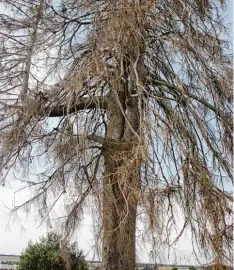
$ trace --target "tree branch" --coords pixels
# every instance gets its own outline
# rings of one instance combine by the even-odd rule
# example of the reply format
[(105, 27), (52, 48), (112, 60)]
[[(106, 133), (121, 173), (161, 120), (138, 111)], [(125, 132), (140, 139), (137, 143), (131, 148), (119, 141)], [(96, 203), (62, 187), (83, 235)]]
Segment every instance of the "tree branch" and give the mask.
[(27, 54), (25, 64), (24, 74), (23, 77), (22, 88), (21, 92), (20, 97), (22, 100), (27, 97), (29, 79), (30, 77), (30, 71), (32, 62), (33, 50), (35, 46), (37, 39), (37, 35), (38, 27), (42, 17), (43, 13), (43, 1), (40, 1), (40, 5), (36, 7), (37, 10), (35, 15), (34, 15), (36, 18), (35, 24), (33, 26), (33, 31), (31, 35), (31, 39), (27, 49)]
[[(201, 103), (217, 114), (217, 115), (221, 117), (223, 116), (223, 112), (214, 107), (214, 106), (205, 100), (205, 99), (197, 97), (196, 95), (186, 92), (187, 97), (194, 99), (199, 102)], [(180, 94), (181, 92), (180, 88), (174, 85), (167, 83), (169, 82), (159, 80), (151, 79), (151, 78), (149, 79), (152, 84), (156, 86), (164, 86), (170, 89), (179, 91)]]
[(106, 103), (105, 98), (101, 97), (89, 97), (85, 98), (82, 98), (76, 101), (73, 101), (71, 105), (70, 106), (66, 104), (67, 105), (58, 105), (51, 108), (51, 107), (46, 108), (42, 108), (42, 110), (41, 114), (46, 115), (49, 117), (59, 117), (64, 116), (68, 114), (72, 114), (76, 112), (81, 110), (100, 109), (106, 109)]
[(120, 152), (124, 151), (128, 151), (132, 149), (135, 145), (136, 141), (122, 140), (117, 140), (106, 137), (99, 136), (95, 135), (85, 135), (86, 138), (94, 142), (96, 142), (102, 145), (103, 148), (104, 146), (104, 149), (111, 149), (115, 151), (120, 151)]

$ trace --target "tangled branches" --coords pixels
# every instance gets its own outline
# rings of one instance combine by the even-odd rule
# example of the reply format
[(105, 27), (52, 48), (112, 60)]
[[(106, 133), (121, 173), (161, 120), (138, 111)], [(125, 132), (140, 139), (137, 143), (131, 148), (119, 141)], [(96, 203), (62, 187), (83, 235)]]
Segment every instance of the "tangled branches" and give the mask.
[(1, 134), (1, 169), (3, 182), (11, 168), (20, 163), (29, 169), (40, 160), (48, 160), (47, 164), (29, 185), (36, 189), (36, 194), (26, 204), (37, 202), (42, 215), (47, 219), (55, 203), (62, 198), (66, 198), (66, 216), (64, 220), (68, 237), (76, 227), (84, 209), (93, 197), (102, 219), (100, 226), (103, 232), (103, 262), (111, 269), (135, 269), (135, 233), (137, 211), (146, 219), (146, 232), (169, 246), (173, 241), (168, 236), (173, 227), (177, 227), (175, 215), (178, 209), (182, 210), (184, 221), (180, 236), (186, 228), (190, 228), (197, 246), (220, 261), (228, 261), (232, 258), (231, 220), (232, 216), (230, 186), (232, 182), (232, 70), (227, 41), (220, 38), (222, 33), (226, 31), (220, 16), (225, 1), (212, 0), (202, 1), (173, 0), (154, 1), (150, 0), (138, 1), (80, 1), (66, 0), (57, 2), (43, 0), (33, 1), (1, 1), (9, 12), (0, 15), (1, 33), (1, 64), (0, 68), (1, 114), (0, 124)]

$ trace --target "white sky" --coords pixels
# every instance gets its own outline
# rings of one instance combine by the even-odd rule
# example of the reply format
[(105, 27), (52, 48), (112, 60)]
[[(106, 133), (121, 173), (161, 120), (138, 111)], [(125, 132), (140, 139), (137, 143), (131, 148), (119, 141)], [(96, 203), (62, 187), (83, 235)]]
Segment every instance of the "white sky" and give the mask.
[[(22, 212), (22, 211), (18, 213), (18, 217), (13, 217), (9, 209), (12, 209), (14, 205), (14, 191), (18, 189), (19, 185), (14, 181), (10, 187), (0, 187), (0, 254), (20, 254), (27, 246), (29, 240), (37, 241), (39, 237), (45, 235), (47, 231), (47, 229), (45, 225), (38, 227), (38, 223), (35, 220), (36, 218), (31, 211), (29, 216)], [(177, 246), (178, 253), (171, 256), (170, 261), (165, 254), (163, 263), (175, 263), (173, 262), (188, 264), (197, 264), (195, 257), (191, 256), (192, 248), (190, 235), (183, 236)], [(87, 259), (92, 259), (94, 253), (89, 249), (93, 246), (94, 242), (92, 234), (91, 217), (86, 215), (80, 230), (77, 234), (74, 240), (78, 241), (79, 247), (84, 250), (85, 255), (87, 255)], [(137, 256), (140, 262), (149, 262), (149, 248), (145, 247), (137, 250)], [(227, 22), (232, 22), (233, 10), (233, 1), (229, 0)], [(231, 32), (231, 36), (233, 36)]]

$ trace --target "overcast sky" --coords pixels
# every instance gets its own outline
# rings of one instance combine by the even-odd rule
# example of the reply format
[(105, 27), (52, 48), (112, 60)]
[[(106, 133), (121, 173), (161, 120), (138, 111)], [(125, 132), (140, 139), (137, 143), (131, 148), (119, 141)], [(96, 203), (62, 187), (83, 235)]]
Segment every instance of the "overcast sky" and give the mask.
[[(18, 213), (18, 217), (12, 215), (10, 210), (13, 208), (15, 195), (14, 191), (18, 189), (20, 185), (16, 182), (12, 182), (10, 186), (0, 187), (0, 254), (20, 254), (26, 247), (30, 239), (34, 241), (38, 240), (39, 237), (45, 235), (47, 231), (46, 225), (39, 226), (38, 222), (35, 222), (36, 218), (31, 211), (29, 216), (22, 212), (22, 211)], [(197, 264), (194, 256), (191, 256), (192, 248), (190, 236), (188, 233), (181, 240), (176, 247), (178, 251), (177, 254), (172, 255), (169, 261), (165, 255), (164, 259), (164, 263), (175, 263), (173, 262), (189, 264)], [(94, 252), (89, 250), (94, 244), (92, 233), (91, 219), (89, 215), (86, 215), (80, 230), (76, 235), (75, 240), (78, 241), (79, 247), (84, 250), (87, 259), (92, 259)], [(144, 262), (149, 262), (149, 248), (145, 247), (141, 249), (138, 248), (137, 253), (139, 261)], [(231, 23), (233, 15), (233, 1), (229, 0), (227, 22)], [(24, 196), (24, 193), (17, 197)], [(230, 29), (230, 35), (232, 36)]]
[[(42, 236), (45, 235), (48, 229), (45, 224), (40, 225), (37, 217), (32, 210), (28, 215), (22, 211), (19, 211), (17, 216), (11, 213), (11, 210), (15, 204), (17, 205), (19, 201), (25, 198), (21, 198), (28, 195), (22, 191), (19, 195), (13, 191), (19, 188), (19, 184), (15, 182), (10, 188), (4, 187), (0, 187), (0, 254), (20, 254), (27, 246), (29, 240), (36, 241)], [(169, 259), (165, 249), (162, 255), (160, 262), (164, 263), (193, 264), (197, 264), (195, 257), (192, 254), (191, 238), (189, 233), (185, 234), (174, 248), (176, 248), (176, 252), (172, 250)], [(90, 215), (86, 214), (78, 232), (75, 234), (74, 239), (78, 242), (79, 246), (87, 257), (91, 261), (94, 257), (95, 249), (93, 247), (95, 242), (92, 233), (92, 224)], [(137, 253), (137, 257), (140, 262), (150, 262), (150, 251), (149, 246), (142, 246), (140, 249), (138, 244)], [(53, 230), (59, 229), (55, 226), (51, 229)], [(177, 235), (175, 231), (173, 238)], [(180, 223), (182, 227), (182, 219)]]

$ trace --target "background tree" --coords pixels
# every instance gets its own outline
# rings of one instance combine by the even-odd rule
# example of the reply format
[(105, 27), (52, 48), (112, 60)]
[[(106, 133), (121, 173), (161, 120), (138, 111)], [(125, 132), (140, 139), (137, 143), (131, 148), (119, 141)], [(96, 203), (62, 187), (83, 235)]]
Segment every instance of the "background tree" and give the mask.
[(188, 270), (196, 270), (196, 267), (192, 266), (188, 268), (190, 269)]
[[(0, 18), (1, 29), (1, 63), (0, 72), (1, 110), (1, 169), (3, 182), (11, 169), (20, 165), (27, 172), (33, 172), (39, 177), (24, 183), (36, 190), (35, 195), (22, 205), (37, 204), (43, 219), (49, 218), (54, 205), (64, 198), (66, 214), (62, 220), (65, 230), (65, 237), (69, 238), (78, 225), (85, 207), (89, 205), (95, 205), (99, 219), (99, 233), (102, 237), (102, 259), (105, 270), (135, 270), (135, 254), (136, 216), (145, 224), (145, 234), (152, 240), (153, 248), (158, 254), (160, 248), (173, 245), (187, 229), (191, 230), (193, 243), (206, 255), (210, 255), (220, 261), (226, 261), (232, 259), (232, 226), (231, 215), (232, 155), (232, 70), (230, 58), (227, 54), (229, 44), (223, 37), (227, 30), (223, 24), (222, 11), (225, 6), (225, 0), (177, 0), (130, 0), (88, 1), (62, 0), (58, 1), (48, 0), (2, 0), (5, 9)], [(176, 239), (171, 239), (172, 228), (177, 228), (176, 215), (179, 209), (183, 212), (184, 224)], [(47, 163), (35, 173), (39, 162)]]
[(232, 270), (233, 268), (233, 266), (229, 266), (224, 264), (216, 263), (209, 265), (204, 268), (207, 270)]
[[(21, 254), (19, 263), (17, 269), (20, 270), (28, 270), (32, 269), (39, 270), (43, 269), (44, 270), (66, 270), (66, 262), (68, 261), (63, 259), (63, 250), (61, 250), (62, 245), (62, 238), (60, 235), (53, 233), (48, 233), (47, 237), (42, 237), (39, 241), (34, 244), (31, 241), (25, 251)], [(70, 269), (75, 270), (88, 270), (87, 264), (85, 263), (84, 258), (81, 251), (79, 251), (77, 247), (77, 243), (73, 243), (67, 250), (68, 252), (70, 267)]]

